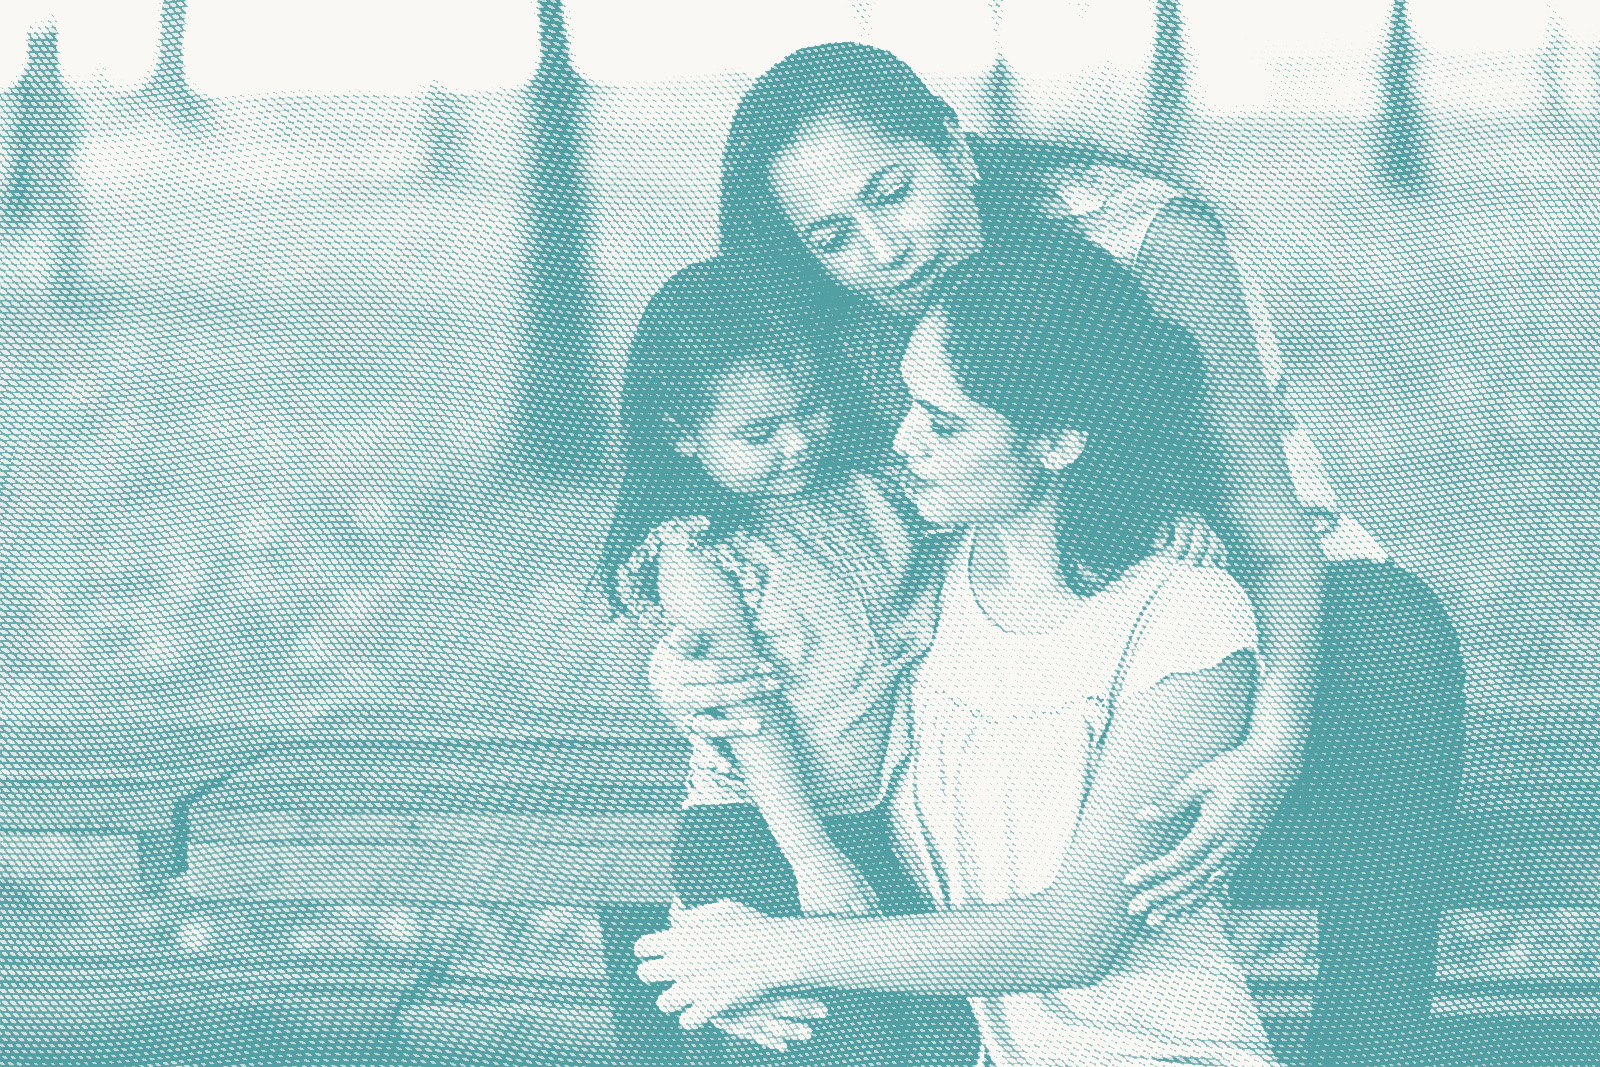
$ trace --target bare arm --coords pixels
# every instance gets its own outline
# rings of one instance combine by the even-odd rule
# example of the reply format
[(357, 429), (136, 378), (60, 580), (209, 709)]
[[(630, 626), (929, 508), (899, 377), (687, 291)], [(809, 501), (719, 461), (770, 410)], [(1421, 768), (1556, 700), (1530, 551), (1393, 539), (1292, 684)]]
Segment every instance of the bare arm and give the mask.
[(1314, 679), (1323, 559), (1306, 512), (1296, 499), (1281, 440), (1285, 427), (1264, 377), (1238, 274), (1222, 229), (1208, 209), (1191, 201), (1177, 201), (1165, 207), (1152, 224), (1134, 270), (1158, 310), (1186, 327), (1198, 339), (1206, 360), (1211, 417), (1228, 469), (1227, 512), (1218, 518), (1238, 577), (1255, 605), (1261, 638), (1262, 680), (1253, 708), (1250, 741), (1297, 752), (1303, 742)]
[(1254, 673), (1252, 655), (1242, 652), (1213, 668), (1171, 678), (1123, 702), (1108, 738), (1100, 770), (1059, 876), (1047, 890), (1029, 898), (905, 918), (809, 919), (715, 926), (717, 916), (641, 940), (636, 951), (642, 956), (660, 956), (639, 968), (644, 980), (677, 982), (658, 1002), (666, 1012), (690, 1005), (682, 1024), (692, 1028), (719, 1010), (771, 988), (820, 986), (944, 995), (980, 995), (1090, 985), (1105, 976), (1137, 924), (1127, 913), (1132, 891), (1122, 883), (1126, 867), (1168, 846), (1170, 836), (1136, 817), (1139, 810), (1206, 761), (1236, 743), (1244, 728)]
[[(759, 732), (727, 738), (751, 795), (798, 879), (804, 910), (864, 914), (876, 909), (876, 902), (864, 879), (829, 837), (819, 816), (809, 801), (804, 772), (797, 754), (798, 748), (781, 695), (773, 695), (731, 711), (740, 715), (753, 715), (762, 723)], [(674, 623), (691, 629), (709, 641), (711, 655), (753, 656), (759, 654), (739, 595), (728, 576), (706, 560), (679, 545), (663, 545), (658, 558), (658, 588), (663, 610)]]
[(1250, 594), (1257, 615), (1261, 646), (1261, 677), (1245, 742), (1200, 768), (1146, 815), (1154, 819), (1172, 819), (1198, 801), (1201, 814), (1176, 850), (1129, 873), (1131, 883), (1143, 888), (1131, 907), (1156, 922), (1200, 900), (1249, 854), (1299, 774), (1315, 683), (1324, 561), (1310, 518), (1296, 498), (1281, 442), (1288, 423), (1265, 379), (1241, 283), (1222, 230), (1210, 210), (1189, 200), (1169, 203), (1151, 223), (1135, 271), (1158, 310), (1188, 328), (1199, 342), (1207, 365), (1210, 414), (1228, 472), (1226, 513), (1215, 517), (1229, 545), (1230, 568)]

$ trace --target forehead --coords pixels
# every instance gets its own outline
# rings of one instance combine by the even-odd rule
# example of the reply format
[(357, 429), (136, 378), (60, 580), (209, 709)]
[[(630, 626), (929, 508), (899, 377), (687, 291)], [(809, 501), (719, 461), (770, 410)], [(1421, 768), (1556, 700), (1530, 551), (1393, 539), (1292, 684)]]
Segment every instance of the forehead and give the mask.
[(774, 360), (760, 360), (738, 365), (716, 376), (711, 383), (712, 410), (708, 413), (707, 422), (724, 423), (752, 422), (782, 416), (790, 412), (804, 400), (804, 389), (798, 369), (785, 366)]
[(927, 164), (936, 158), (930, 148), (916, 140), (887, 134), (868, 122), (841, 112), (832, 112), (812, 118), (799, 127), (792, 142), (774, 158), (770, 177), (774, 193), (794, 220), (802, 225), (848, 208), (875, 174), (892, 165), (916, 166)]
[(989, 410), (967, 396), (955, 374), (945, 345), (946, 327), (942, 314), (936, 309), (924, 317), (913, 333), (902, 359), (902, 376), (914, 399), (945, 411), (970, 416), (978, 416)]

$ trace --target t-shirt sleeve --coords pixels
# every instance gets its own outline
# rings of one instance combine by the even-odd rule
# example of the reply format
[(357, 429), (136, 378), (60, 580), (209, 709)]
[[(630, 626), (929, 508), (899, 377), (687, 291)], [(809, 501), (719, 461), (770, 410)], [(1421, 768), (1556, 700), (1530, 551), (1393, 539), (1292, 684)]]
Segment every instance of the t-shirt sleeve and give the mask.
[(690, 550), (726, 572), (737, 585), (746, 604), (753, 610), (765, 585), (768, 561), (760, 542), (739, 532), (719, 542), (708, 537), (709, 521), (702, 516), (668, 521), (653, 529), (616, 574), (619, 598), (633, 617), (644, 619), (655, 619), (661, 611), (657, 582), (659, 555), (663, 545), (670, 544)]
[(1121, 692), (1124, 697), (1153, 687), (1171, 675), (1197, 672), (1213, 667), (1242, 650), (1255, 650), (1258, 641), (1254, 610), (1244, 590), (1228, 572), (1215, 566), (1180, 567), (1164, 583), (1148, 606)]

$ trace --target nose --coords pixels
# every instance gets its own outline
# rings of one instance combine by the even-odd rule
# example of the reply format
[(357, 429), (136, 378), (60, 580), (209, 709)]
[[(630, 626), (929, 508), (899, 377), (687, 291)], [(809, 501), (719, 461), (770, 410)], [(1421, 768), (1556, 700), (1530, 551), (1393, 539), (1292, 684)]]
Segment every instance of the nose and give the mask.
[(882, 224), (864, 217), (859, 223), (859, 231), (867, 245), (874, 260), (881, 267), (894, 267), (903, 259), (908, 250), (898, 235), (885, 228)]
[(907, 414), (898, 428), (893, 441), (893, 449), (899, 456), (908, 459), (919, 451), (916, 443), (917, 433), (914, 424), (918, 416), (918, 410), (913, 407)]
[(805, 432), (793, 423), (784, 423), (779, 432), (779, 448), (786, 459), (792, 459), (806, 452), (809, 447), (809, 439)]

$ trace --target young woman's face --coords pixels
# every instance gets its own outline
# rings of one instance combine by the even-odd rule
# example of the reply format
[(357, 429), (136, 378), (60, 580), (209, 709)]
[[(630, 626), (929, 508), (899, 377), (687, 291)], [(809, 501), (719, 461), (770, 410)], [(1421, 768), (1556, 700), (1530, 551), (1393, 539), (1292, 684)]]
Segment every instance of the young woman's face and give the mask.
[(807, 385), (794, 371), (772, 362), (751, 362), (717, 377), (712, 382), (710, 411), (695, 424), (693, 431), (675, 442), (679, 453), (695, 458), (712, 478), (734, 493), (790, 496), (803, 491), (810, 483), (816, 464), (816, 453), (830, 426), (827, 410), (814, 402)]
[(897, 433), (894, 446), (910, 467), (912, 498), (923, 518), (942, 526), (969, 526), (998, 522), (1017, 515), (1036, 502), (1048, 483), (1044, 468), (1029, 453), (1018, 433), (1004, 416), (967, 396), (955, 375), (944, 346), (945, 324), (937, 309), (924, 318), (915, 331), (902, 361), (902, 375), (914, 402)]
[(949, 153), (941, 153), (917, 140), (890, 136), (861, 121), (839, 114), (819, 116), (800, 128), (793, 143), (773, 160), (770, 177), (773, 191), (801, 242), (838, 283), (900, 314), (916, 314), (926, 308), (928, 293), (944, 271), (981, 248), (982, 234), (972, 187), (977, 174), (959, 141), (953, 140)]

